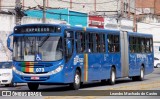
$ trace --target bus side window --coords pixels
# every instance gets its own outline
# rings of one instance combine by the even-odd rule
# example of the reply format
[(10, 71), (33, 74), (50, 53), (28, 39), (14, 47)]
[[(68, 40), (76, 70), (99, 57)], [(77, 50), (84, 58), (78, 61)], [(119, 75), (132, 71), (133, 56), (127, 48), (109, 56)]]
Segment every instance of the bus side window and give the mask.
[(142, 52), (140, 50), (140, 37), (137, 37), (137, 41), (136, 45), (137, 53), (138, 53)]
[(120, 47), (119, 43), (120, 45), (119, 35), (115, 35), (109, 34), (108, 37), (108, 51), (111, 52), (119, 52), (120, 51)]
[(114, 38), (114, 45), (115, 49), (114, 47), (114, 52), (119, 52), (120, 50), (119, 46), (120, 47), (119, 43), (120, 45), (119, 35), (115, 35)]
[(107, 37), (108, 45), (108, 52), (112, 52), (112, 35), (109, 34)]
[(133, 43), (132, 48), (133, 46), (132, 52), (135, 53), (137, 52), (136, 47), (136, 37), (133, 37)]
[(100, 52), (105, 52), (106, 51), (105, 46), (105, 34), (100, 34)]
[(76, 45), (77, 53), (80, 53), (81, 51), (81, 34), (80, 33), (82, 32), (76, 32), (77, 35), (76, 36), (77, 42), (76, 40)]
[(89, 38), (88, 43), (88, 51), (89, 53), (93, 52), (93, 33), (88, 33), (88, 38), (89, 36), (88, 40)]
[(150, 51), (150, 47), (149, 49), (150, 45), (150, 39), (148, 38), (145, 39), (146, 45), (146, 53), (149, 53)]
[(150, 52), (153, 52), (153, 40), (154, 39), (150, 38), (150, 46), (149, 44), (150, 48)]
[(76, 46), (77, 52), (77, 53), (81, 53), (85, 52), (86, 48), (86, 36), (84, 35), (87, 35), (83, 32), (76, 32), (77, 36), (76, 38), (77, 38)]
[(130, 53), (135, 53), (134, 46), (134, 37), (130, 36), (129, 39), (129, 45)]
[(85, 34), (86, 33), (82, 32), (80, 34), (81, 39), (80, 37), (81, 41), (81, 52), (83, 53), (85, 50)]
[(99, 52), (100, 52), (100, 45), (101, 47), (100, 42), (100, 34), (97, 33), (96, 36), (96, 51)]
[(145, 53), (145, 38), (141, 38), (141, 52), (144, 53)]
[(93, 33), (93, 52), (96, 53), (97, 53), (97, 40), (96, 35), (97, 34)]

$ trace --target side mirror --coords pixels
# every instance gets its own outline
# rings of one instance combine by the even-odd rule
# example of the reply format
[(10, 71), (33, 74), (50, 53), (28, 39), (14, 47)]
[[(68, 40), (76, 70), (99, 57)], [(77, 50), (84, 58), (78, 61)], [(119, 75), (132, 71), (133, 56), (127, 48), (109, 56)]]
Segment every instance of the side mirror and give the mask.
[(13, 34), (13, 33), (9, 35), (7, 39), (7, 46), (10, 51), (13, 52), (13, 50), (10, 46), (11, 41), (10, 36), (14, 35)]

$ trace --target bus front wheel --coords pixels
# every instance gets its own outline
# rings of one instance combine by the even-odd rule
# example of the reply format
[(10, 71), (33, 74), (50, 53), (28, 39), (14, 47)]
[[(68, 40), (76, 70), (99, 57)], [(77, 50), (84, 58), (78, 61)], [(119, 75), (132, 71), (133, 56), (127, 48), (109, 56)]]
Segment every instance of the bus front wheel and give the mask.
[(32, 91), (36, 91), (38, 89), (39, 85), (40, 84), (34, 83), (26, 83), (28, 84), (28, 88)]
[(75, 90), (78, 90), (80, 88), (81, 80), (81, 76), (79, 70), (76, 70), (74, 77), (74, 82), (70, 84), (70, 87)]

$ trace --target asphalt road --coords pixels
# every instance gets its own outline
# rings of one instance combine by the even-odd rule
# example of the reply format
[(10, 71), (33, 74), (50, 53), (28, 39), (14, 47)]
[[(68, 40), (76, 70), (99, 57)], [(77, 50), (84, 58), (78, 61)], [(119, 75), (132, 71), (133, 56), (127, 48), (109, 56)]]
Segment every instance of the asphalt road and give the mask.
[[(155, 68), (154, 72), (152, 74), (146, 75), (144, 81), (132, 81), (131, 79), (127, 78), (120, 79), (116, 80), (116, 84), (111, 86), (106, 84), (101, 84), (100, 82), (96, 82), (89, 84), (87, 84), (83, 85), (81, 89), (79, 90), (83, 91), (83, 89), (86, 93), (89, 90), (159, 90), (160, 92), (160, 68)], [(29, 97), (30, 98), (33, 99), (67, 99), (101, 99), (117, 99), (117, 96), (94, 96), (94, 94), (93, 92), (93, 96), (53, 96), (33, 97)], [(40, 85), (39, 90), (40, 91), (44, 92), (46, 91), (54, 93), (53, 92), (59, 93), (60, 92), (66, 93), (71, 92), (75, 92), (71, 90), (70, 89), (68, 86), (60, 85), (62, 86), (52, 85)], [(15, 87), (5, 87), (2, 85), (0, 85), (0, 90), (28, 90), (28, 86), (27, 88), (26, 84), (19, 84)], [(127, 98), (131, 99), (135, 98), (140, 99), (159, 99), (160, 97), (158, 96), (118, 96), (118, 99), (122, 99)], [(0, 97), (0, 99), (22, 99), (22, 97)], [(29, 99), (27, 97), (23, 97), (23, 99)]]

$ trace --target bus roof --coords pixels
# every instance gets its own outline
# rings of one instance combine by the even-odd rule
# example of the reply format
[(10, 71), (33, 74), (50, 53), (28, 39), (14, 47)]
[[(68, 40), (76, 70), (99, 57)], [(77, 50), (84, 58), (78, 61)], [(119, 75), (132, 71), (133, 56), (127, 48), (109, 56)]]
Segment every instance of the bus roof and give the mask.
[(153, 37), (153, 35), (152, 34), (148, 34), (136, 32), (128, 32), (129, 35), (136, 36), (144, 36), (149, 37)]
[[(44, 26), (42, 25), (51, 26), (59, 26), (63, 28), (76, 30), (80, 31), (87, 30), (91, 32), (99, 31), (97, 32), (101, 33), (106, 33), (104, 32), (113, 33), (120, 33), (120, 31), (118, 30), (111, 30), (98, 28), (90, 27), (76, 26), (72, 26), (64, 24), (54, 24), (44, 23), (46, 24), (40, 23), (41, 24), (37, 23), (35, 24), (25, 24), (17, 26), (14, 27), (16, 27), (31, 26), (31, 25), (34, 26)], [(136, 32), (126, 32), (130, 35), (135, 36), (143, 36), (152, 37), (152, 34), (148, 34)]]

